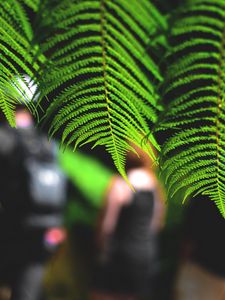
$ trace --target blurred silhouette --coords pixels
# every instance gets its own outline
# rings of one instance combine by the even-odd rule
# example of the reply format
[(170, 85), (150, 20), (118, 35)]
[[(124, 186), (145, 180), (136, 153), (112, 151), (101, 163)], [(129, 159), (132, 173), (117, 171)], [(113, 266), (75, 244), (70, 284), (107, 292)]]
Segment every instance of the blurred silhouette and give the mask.
[(159, 271), (158, 246), (158, 236), (163, 225), (165, 212), (164, 195), (162, 187), (156, 175), (156, 168), (149, 156), (140, 149), (135, 147), (139, 157), (132, 152), (129, 152), (127, 158), (127, 175), (129, 180), (135, 191), (135, 193), (120, 176), (116, 175), (112, 179), (105, 196), (106, 201), (97, 226), (97, 250), (98, 256), (93, 276), (94, 280), (91, 295), (91, 300), (103, 300), (120, 299), (122, 300), (145, 299), (151, 295), (155, 280)]
[[(12, 293), (11, 300), (40, 300), (43, 296), (42, 281), (44, 274), (45, 264), (50, 257), (55, 251), (60, 243), (65, 239), (65, 231), (63, 228), (63, 212), (65, 203), (67, 196), (67, 181), (65, 176), (58, 165), (57, 158), (57, 148), (54, 142), (49, 142), (46, 135), (38, 131), (34, 124), (33, 119), (29, 111), (23, 106), (19, 105), (16, 109), (15, 116), (17, 129), (11, 128), (7, 122), (2, 122), (0, 128), (0, 161), (1, 169), (0, 176), (1, 180), (0, 197), (1, 204), (0, 213), (0, 283), (5, 284), (10, 286)], [(32, 97), (37, 88), (28, 77), (24, 76), (24, 90), (21, 98), (25, 92), (27, 98)]]
[(175, 299), (178, 300), (199, 299), (210, 300), (217, 299), (225, 299), (225, 264), (224, 260), (225, 244), (223, 240), (223, 236), (225, 228), (225, 221), (215, 205), (208, 197), (199, 195), (192, 199), (190, 201), (186, 208), (183, 222), (182, 239), (180, 258), (180, 265), (177, 274), (175, 286)]

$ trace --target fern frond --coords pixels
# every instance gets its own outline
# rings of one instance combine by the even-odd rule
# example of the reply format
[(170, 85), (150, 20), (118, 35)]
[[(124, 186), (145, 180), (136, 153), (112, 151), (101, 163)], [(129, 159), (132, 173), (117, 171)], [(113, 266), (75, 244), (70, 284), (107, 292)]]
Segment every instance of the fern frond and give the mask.
[[(125, 177), (125, 155), (131, 148), (129, 141), (140, 146), (153, 155), (150, 147), (141, 143), (143, 138), (149, 131), (152, 125), (156, 122), (158, 113), (162, 108), (158, 101), (157, 86), (162, 80), (161, 72), (149, 50), (153, 37), (164, 30), (167, 25), (165, 19), (148, 0), (133, 1), (129, 2), (122, 0), (110, 1), (104, 0), (66, 1), (59, 4), (51, 14), (56, 33), (48, 37), (42, 48), (49, 53), (54, 68), (47, 68), (43, 81), (43, 86), (46, 94), (50, 94), (56, 90), (57, 94), (46, 112), (48, 116), (54, 115), (50, 131), (52, 135), (62, 131), (62, 139), (66, 146), (74, 143), (75, 147), (88, 143), (105, 146), (106, 150), (110, 153), (119, 172)], [(150, 134), (151, 141), (157, 148), (157, 143)]]
[(225, 153), (224, 149), (225, 141), (225, 2), (220, 0), (188, 0), (177, 13), (177, 18), (173, 24), (171, 34), (171, 44), (173, 51), (170, 57), (171, 64), (168, 68), (164, 97), (167, 107), (162, 121), (157, 130), (164, 130), (168, 137), (162, 147), (162, 175), (166, 183), (170, 197), (177, 193), (181, 193), (180, 198), (181, 200), (200, 193), (207, 195), (214, 201), (225, 218)]
[[(31, 110), (35, 111), (34, 105), (32, 103), (28, 104), (26, 100), (21, 98), (21, 93), (23, 93), (23, 88), (17, 79), (21, 79), (24, 83), (23, 76), (24, 74), (28, 75), (30, 78), (35, 79), (36, 75), (39, 71), (41, 63), (43, 63), (43, 54), (37, 54), (37, 48), (33, 43), (33, 30), (26, 9), (26, 4), (30, 7), (31, 2), (27, 0), (26, 1), (10, 0), (2, 0), (0, 3), (0, 21), (1, 25), (0, 30), (0, 79), (0, 108), (5, 115), (11, 126), (15, 126), (14, 113), (16, 104), (23, 102), (30, 107)], [(36, 2), (37, 5), (39, 1), (35, 1), (32, 8)]]

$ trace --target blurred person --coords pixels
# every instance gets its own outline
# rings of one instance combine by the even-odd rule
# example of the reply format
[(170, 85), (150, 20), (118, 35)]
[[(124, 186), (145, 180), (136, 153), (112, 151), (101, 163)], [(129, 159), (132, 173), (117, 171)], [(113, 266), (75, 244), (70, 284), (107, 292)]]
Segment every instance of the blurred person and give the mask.
[[(0, 284), (7, 285), (11, 288), (11, 300), (38, 300), (42, 299), (43, 288), (42, 283), (45, 269), (45, 265), (47, 261), (65, 238), (65, 231), (63, 228), (63, 210), (67, 195), (67, 183), (66, 178), (58, 165), (56, 152), (57, 148), (54, 141), (50, 142), (45, 134), (38, 131), (34, 125), (34, 121), (32, 115), (24, 105), (18, 105), (15, 112), (16, 128), (11, 128), (6, 121), (2, 120), (0, 128), (0, 185), (1, 183), (0, 193)], [(37, 88), (27, 76), (24, 76), (24, 82), (20, 82), (24, 90), (20, 97), (32, 98)]]
[(113, 177), (105, 196), (105, 206), (101, 215), (97, 229), (97, 248), (98, 257), (94, 274), (93, 287), (91, 293), (91, 300), (128, 300), (145, 299), (151, 295), (156, 277), (159, 270), (158, 250), (158, 236), (163, 226), (165, 210), (165, 197), (162, 186), (157, 177), (157, 172), (155, 164), (144, 151), (134, 146), (139, 156), (130, 151), (127, 156), (127, 177), (135, 192), (130, 188), (123, 178), (118, 175)]

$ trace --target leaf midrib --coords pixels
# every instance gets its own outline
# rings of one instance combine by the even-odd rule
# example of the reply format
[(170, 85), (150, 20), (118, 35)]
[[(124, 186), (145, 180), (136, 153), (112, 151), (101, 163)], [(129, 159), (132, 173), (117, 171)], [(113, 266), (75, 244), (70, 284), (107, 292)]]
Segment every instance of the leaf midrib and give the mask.
[(106, 47), (106, 39), (105, 22), (106, 24), (105, 12), (106, 8), (105, 7), (105, 0), (102, 0), (100, 6), (101, 32), (102, 40), (101, 38), (102, 48), (102, 59), (103, 73), (104, 89), (106, 104), (108, 119), (109, 124), (110, 134), (111, 135), (114, 149), (115, 149), (117, 163), (118, 162), (120, 161), (119, 154), (117, 150), (117, 148), (115, 138), (113, 131), (112, 123), (111, 119), (110, 108), (110, 101), (108, 95), (109, 94), (107, 78), (107, 72), (106, 70), (107, 66)]

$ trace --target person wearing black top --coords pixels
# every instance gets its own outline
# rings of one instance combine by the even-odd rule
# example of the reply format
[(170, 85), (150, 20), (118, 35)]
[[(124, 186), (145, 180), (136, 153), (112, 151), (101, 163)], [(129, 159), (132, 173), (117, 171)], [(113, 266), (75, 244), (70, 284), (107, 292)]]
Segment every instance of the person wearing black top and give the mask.
[(29, 111), (23, 106), (19, 105), (16, 109), (15, 116), (16, 124), (17, 128), (11, 128), (8, 123), (1, 118), (0, 131), (0, 220), (0, 285), (10, 285), (12, 293), (11, 300), (40, 300), (42, 296), (44, 271), (46, 262), (51, 256), (65, 237), (65, 231), (63, 227), (63, 214), (65, 202), (67, 198), (67, 181), (66, 177), (61, 170), (58, 165), (56, 154), (56, 146), (54, 141), (49, 142), (46, 134), (39, 132), (35, 126), (33, 119)]
[(158, 261), (158, 235), (163, 224), (165, 209), (163, 190), (157, 177), (153, 162), (141, 149), (137, 148), (140, 158), (136, 157), (131, 153), (128, 154), (127, 161), (127, 175), (129, 180), (136, 192), (132, 191), (126, 182), (120, 176), (116, 175), (113, 178), (106, 194), (106, 201), (97, 228), (97, 236), (98, 256), (94, 273), (93, 287), (91, 296), (91, 300), (114, 299), (128, 300), (145, 299), (151, 295), (151, 291), (159, 268)]

